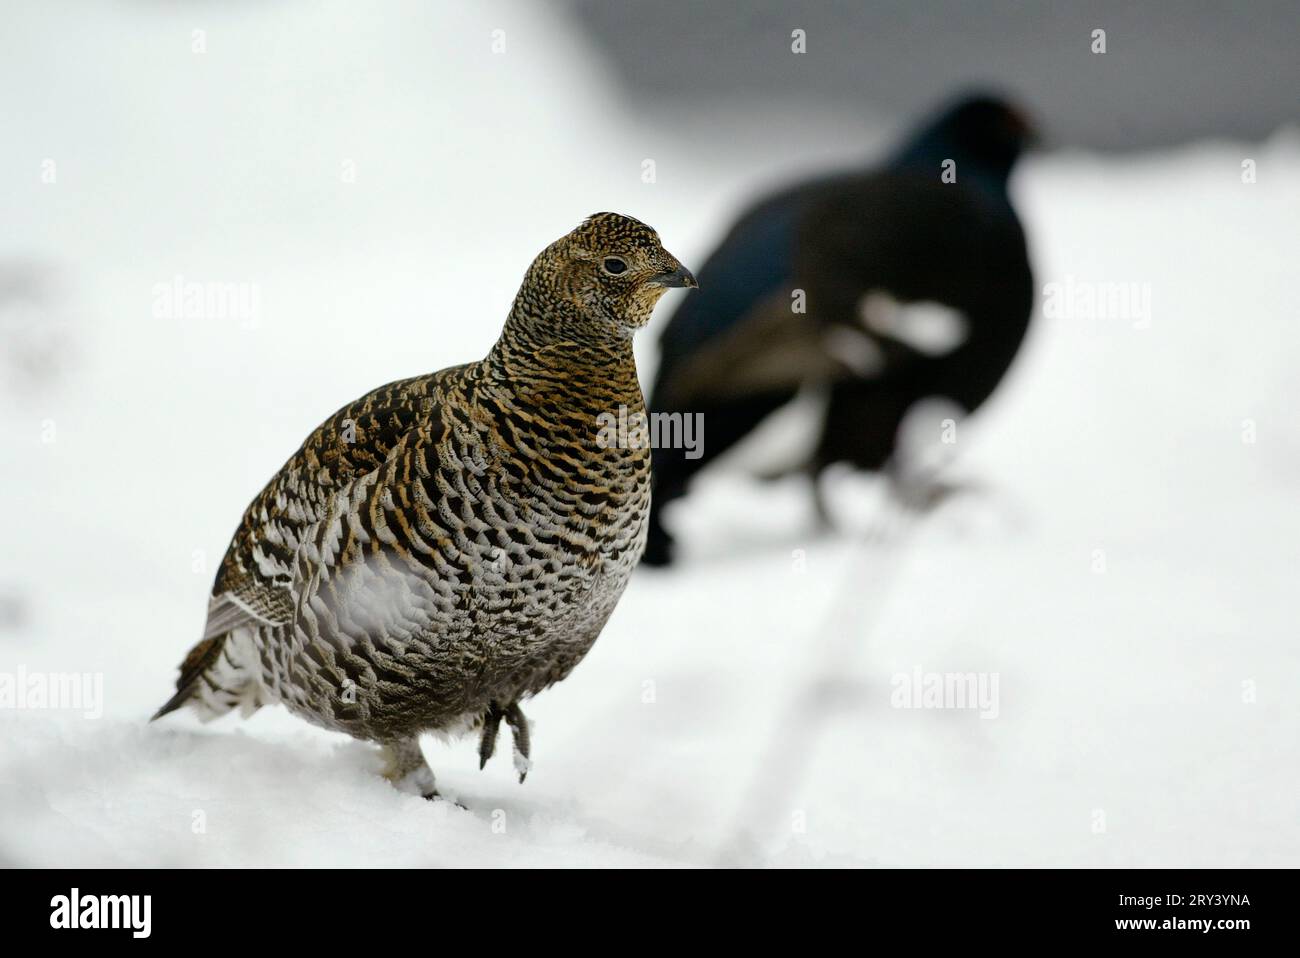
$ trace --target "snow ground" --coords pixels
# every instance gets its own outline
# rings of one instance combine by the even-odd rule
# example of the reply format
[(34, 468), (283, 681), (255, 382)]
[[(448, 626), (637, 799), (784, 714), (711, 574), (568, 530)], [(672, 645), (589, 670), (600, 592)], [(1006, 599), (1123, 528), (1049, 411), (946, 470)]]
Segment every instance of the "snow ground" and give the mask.
[[(168, 693), (175, 664), (199, 634), (213, 569), (247, 500), (320, 418), (375, 384), (478, 356), (492, 343), (528, 259), (590, 211), (616, 208), (648, 220), (687, 264), (698, 262), (747, 193), (786, 170), (846, 161), (883, 137), (869, 129), (781, 143), (760, 156), (626, 115), (601, 65), (564, 25), (520, 2), (448, 13), (415, 5), (380, 20), (332, 2), (306, 22), (294, 7), (36, 7), (15, 16), (0, 39), (0, 63), (41, 85), (0, 84), (11, 143), (0, 154), (0, 192), (11, 228), (0, 235), (0, 262), (28, 261), (59, 280), (38, 328), (6, 319), (10, 359), (53, 341), (62, 368), (36, 386), (2, 365), (7, 415), (0, 420), (8, 547), (0, 554), (0, 669), (102, 674), (103, 716), (0, 708), (0, 862), (36, 865), (681, 865), (726, 861), (788, 865), (1196, 865), (1300, 863), (1300, 702), (1293, 592), (1300, 546), (1297, 331), (1293, 263), (1300, 206), (1300, 138), (1286, 130), (1265, 145), (1220, 143), (1125, 160), (1065, 152), (1030, 159), (1016, 183), (1042, 285), (1137, 281), (1151, 290), (1151, 319), (1041, 316), (1024, 356), (986, 414), (960, 430), (958, 471), (988, 491), (954, 500), (909, 532), (866, 538), (885, 523), (871, 482), (844, 477), (831, 490), (848, 531), (819, 536), (798, 483), (762, 486), (740, 475), (713, 475), (674, 516), (687, 548), (680, 569), (639, 572), (593, 653), (566, 682), (531, 703), (536, 767), (521, 787), (503, 756), (479, 773), (472, 743), (425, 745), (443, 788), (468, 808), (400, 795), (379, 778), (372, 749), (267, 708), (247, 722), (144, 721)], [(892, 676), (915, 669), (999, 674), (998, 714), (891, 708)], [(258, 284), (259, 321), (155, 319), (152, 289), (177, 277)], [(1241, 159), (1257, 160), (1258, 183), (1240, 182)], [(507, 53), (489, 53), (491, 29), (506, 30)], [(39, 182), (44, 158), (58, 161), (57, 184)], [(191, 53), (193, 28), (206, 28), (207, 53)], [(658, 182), (640, 181), (645, 157), (656, 159)], [(654, 331), (639, 345), (650, 371)]]

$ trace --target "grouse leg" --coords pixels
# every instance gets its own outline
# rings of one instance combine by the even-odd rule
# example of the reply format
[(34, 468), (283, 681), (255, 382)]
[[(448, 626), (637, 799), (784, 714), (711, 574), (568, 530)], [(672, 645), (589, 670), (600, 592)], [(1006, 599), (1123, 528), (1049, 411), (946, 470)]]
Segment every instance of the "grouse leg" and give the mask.
[(514, 767), (519, 774), (519, 780), (522, 784), (531, 768), (530, 751), (530, 735), (529, 724), (518, 703), (514, 702), (504, 711), (504, 716), (512, 731)]
[(493, 755), (501, 721), (505, 714), (494, 701), (484, 714), (483, 723), (479, 746), (480, 769), (484, 768), (487, 762)]
[(425, 760), (417, 736), (405, 739), (383, 743), (382, 752), (386, 761), (384, 776), (400, 791), (421, 796), (431, 800), (440, 797), (436, 789), (434, 773)]

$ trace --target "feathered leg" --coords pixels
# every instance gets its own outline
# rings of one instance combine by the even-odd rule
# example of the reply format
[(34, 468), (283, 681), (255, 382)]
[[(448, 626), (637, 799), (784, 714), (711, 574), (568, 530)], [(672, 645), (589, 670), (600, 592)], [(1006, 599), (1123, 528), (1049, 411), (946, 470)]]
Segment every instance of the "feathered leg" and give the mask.
[(435, 799), (440, 797), (436, 789), (434, 773), (425, 760), (417, 736), (383, 744), (382, 753), (386, 760), (384, 775), (399, 791), (420, 795), (427, 799)]

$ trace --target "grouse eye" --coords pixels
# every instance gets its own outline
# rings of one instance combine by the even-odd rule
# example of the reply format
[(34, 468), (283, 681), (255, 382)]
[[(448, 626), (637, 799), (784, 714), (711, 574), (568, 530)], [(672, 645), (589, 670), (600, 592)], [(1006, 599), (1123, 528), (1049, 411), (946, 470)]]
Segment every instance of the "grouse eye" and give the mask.
[(608, 257), (603, 262), (603, 268), (606, 273), (613, 275), (618, 275), (624, 273), (628, 268), (625, 261), (616, 257)]

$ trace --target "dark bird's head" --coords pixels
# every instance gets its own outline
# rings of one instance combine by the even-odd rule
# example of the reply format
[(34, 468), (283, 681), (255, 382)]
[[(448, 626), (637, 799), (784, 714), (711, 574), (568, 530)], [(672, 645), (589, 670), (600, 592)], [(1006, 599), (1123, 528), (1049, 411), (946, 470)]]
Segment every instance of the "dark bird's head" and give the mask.
[(927, 167), (937, 170), (944, 160), (954, 159), (957, 169), (957, 181), (961, 182), (963, 167), (980, 177), (1003, 185), (1021, 154), (1036, 142), (1037, 134), (1026, 114), (1010, 102), (995, 95), (979, 94), (959, 99), (913, 133), (895, 158), (895, 166)]
[(610, 212), (593, 213), (576, 228), (555, 242), (539, 255), (530, 269), (528, 282), (538, 284), (568, 307), (576, 307), (583, 317), (608, 326), (609, 331), (625, 335), (645, 325), (661, 295), (670, 288), (697, 288), (695, 277), (662, 245), (656, 231), (634, 218)]

